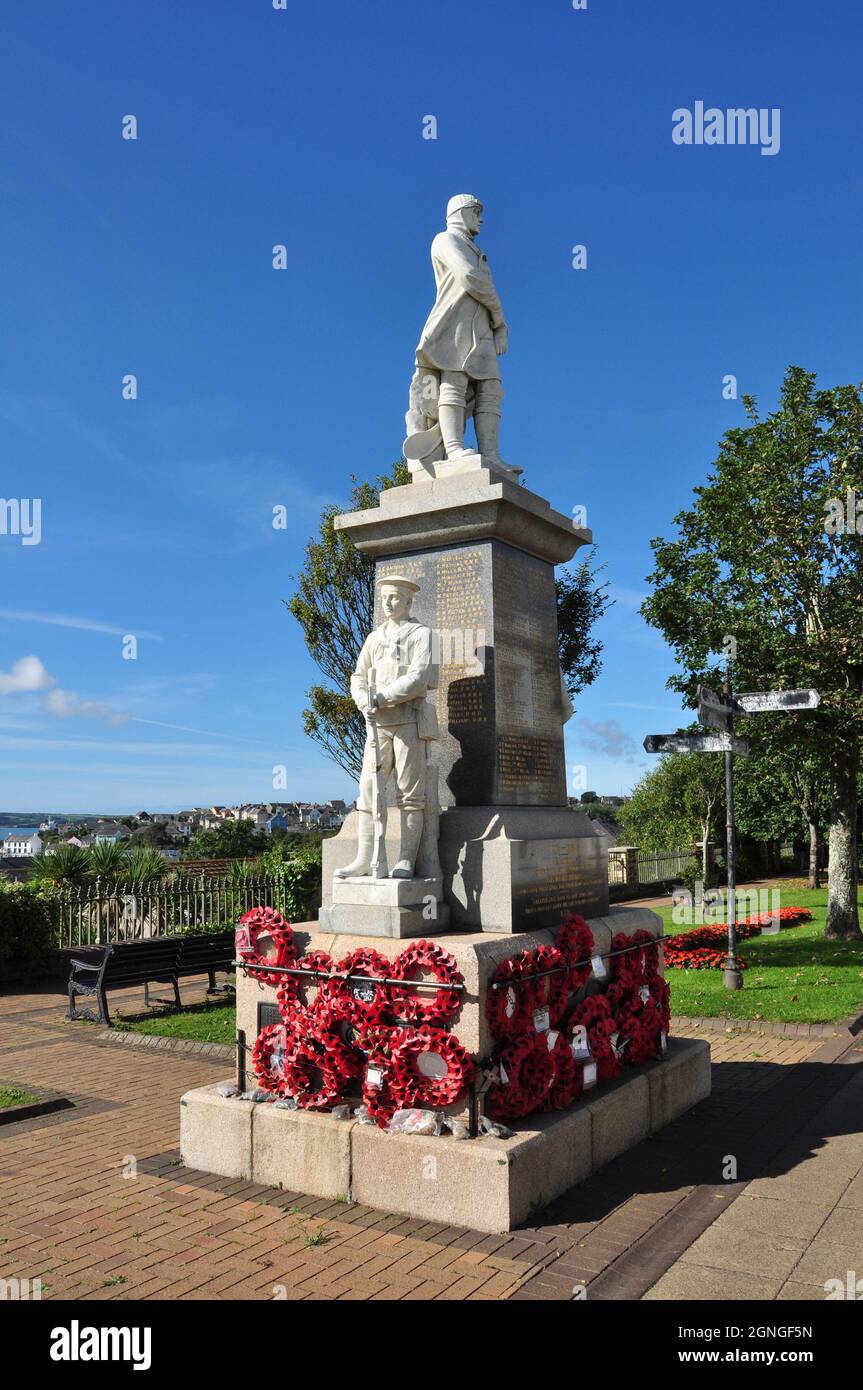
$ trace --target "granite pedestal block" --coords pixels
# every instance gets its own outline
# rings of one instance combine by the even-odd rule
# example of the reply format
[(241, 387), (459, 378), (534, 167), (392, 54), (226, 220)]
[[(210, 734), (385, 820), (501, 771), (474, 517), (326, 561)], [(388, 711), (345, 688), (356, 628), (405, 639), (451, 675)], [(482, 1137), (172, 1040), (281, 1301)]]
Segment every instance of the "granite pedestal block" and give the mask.
[[(564, 740), (564, 699), (559, 660), (554, 566), (571, 558), (592, 537), (540, 497), (474, 460), (432, 465), (435, 475), (382, 493), (378, 507), (338, 517), (336, 523), (364, 553), (377, 560), (377, 580), (398, 572), (419, 584), (412, 615), (433, 630), (438, 680), (435, 697), (440, 738), (429, 745), (442, 809), (440, 843), (445, 895), (454, 924), (492, 932), (514, 932), (555, 923), (561, 908), (596, 916), (608, 910), (606, 846), (586, 817), (568, 809)], [(328, 841), (324, 846), (323, 905), (332, 903), (332, 870), (354, 855)], [(336, 841), (354, 841), (356, 830), (348, 821)]]
[(609, 907), (607, 836), (583, 813), (563, 807), (451, 807), (442, 813), (440, 821), (440, 856), (453, 925), (491, 933), (514, 933), (558, 926), (568, 912), (577, 912), (588, 919), (607, 914)]
[(513, 1124), (514, 1136), (506, 1141), (488, 1137), (457, 1141), (448, 1136), (432, 1137), (388, 1134), (374, 1127), (301, 1111), (286, 1111), (217, 1096), (213, 1085), (187, 1093), (182, 1100), (181, 1154), (186, 1167), (240, 1177), (324, 1198), (344, 1197), (386, 1211), (491, 1233), (505, 1233), (529, 1218), (535, 1211), (598, 1170), (710, 1094), (710, 1051), (706, 1040), (670, 1038), (665, 1058), (625, 1071), (620, 1078), (585, 1094), (566, 1111), (534, 1115)]
[(336, 523), (364, 553), (377, 560), (377, 580), (397, 571), (419, 584), (412, 615), (434, 632), (439, 680), (436, 697), (441, 740), (433, 749), (440, 773), (440, 805), (567, 805), (554, 565), (570, 559), (592, 537), (538, 496), (476, 464), (462, 475), (383, 491), (377, 508), (338, 516)]

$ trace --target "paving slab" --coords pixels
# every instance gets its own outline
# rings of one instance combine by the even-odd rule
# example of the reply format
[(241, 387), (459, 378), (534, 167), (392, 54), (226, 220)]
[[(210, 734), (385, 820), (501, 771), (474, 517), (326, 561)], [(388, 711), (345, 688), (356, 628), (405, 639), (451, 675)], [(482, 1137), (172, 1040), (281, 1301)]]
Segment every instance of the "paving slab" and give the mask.
[(645, 1301), (670, 1300), (709, 1301), (739, 1301), (775, 1299), (783, 1283), (782, 1278), (757, 1275), (679, 1262), (644, 1295)]

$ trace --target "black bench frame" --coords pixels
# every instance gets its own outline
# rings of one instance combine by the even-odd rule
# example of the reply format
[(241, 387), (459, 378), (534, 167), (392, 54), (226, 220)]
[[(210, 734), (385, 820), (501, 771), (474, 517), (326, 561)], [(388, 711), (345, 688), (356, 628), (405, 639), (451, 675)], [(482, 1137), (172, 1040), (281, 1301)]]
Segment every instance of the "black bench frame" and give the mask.
[[(215, 971), (234, 972), (234, 931), (230, 930), (221, 933), (184, 937), (158, 937), (139, 942), (111, 944), (91, 949), (90, 959), (73, 959), (69, 968), (67, 1020), (87, 1019), (110, 1026), (106, 991), (111, 988), (126, 988), (143, 984), (145, 1007), (150, 1006), (149, 985), (153, 983), (168, 983), (173, 987), (175, 1008), (182, 1008), (178, 978), (202, 974), (208, 975), (208, 994), (216, 993)], [(94, 996), (98, 1005), (98, 1018), (90, 1008), (77, 1009), (76, 996)]]

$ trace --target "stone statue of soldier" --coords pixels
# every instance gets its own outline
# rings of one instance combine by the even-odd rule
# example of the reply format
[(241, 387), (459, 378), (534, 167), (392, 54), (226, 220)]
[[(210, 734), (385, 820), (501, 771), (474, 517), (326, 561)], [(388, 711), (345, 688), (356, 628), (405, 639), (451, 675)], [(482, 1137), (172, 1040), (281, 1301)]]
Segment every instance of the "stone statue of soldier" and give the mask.
[(482, 224), (483, 204), (472, 195), (460, 194), (450, 199), (447, 208), (447, 228), (434, 237), (431, 254), (437, 290), (436, 301), (424, 327), (416, 352), (416, 368), (411, 384), (404, 455), (408, 459), (430, 463), (445, 457), (447, 461), (477, 458), (477, 451), (467, 448), (464, 441), (466, 421), (473, 414), (478, 450), (484, 463), (503, 472), (515, 472), (500, 460), (499, 433), (502, 393), (498, 357), (508, 350), (508, 330), (486, 257), (475, 241)]
[(406, 576), (390, 575), (377, 581), (384, 622), (366, 638), (351, 680), (351, 695), (368, 722), (358, 801), (358, 852), (353, 862), (334, 872), (342, 879), (369, 875), (375, 848), (375, 826), (373, 816), (377, 797), (379, 814), (384, 815), (383, 792), (391, 775), (395, 778), (395, 799), (401, 821), (398, 859), (388, 876), (395, 879), (413, 878), (419, 857), (423, 878), (441, 875), (437, 851), (438, 815), (435, 774), (427, 754), (429, 741), (438, 738), (436, 710), (425, 695), (437, 685), (437, 669), (433, 661), (432, 630), (410, 617), (411, 604), (420, 587)]

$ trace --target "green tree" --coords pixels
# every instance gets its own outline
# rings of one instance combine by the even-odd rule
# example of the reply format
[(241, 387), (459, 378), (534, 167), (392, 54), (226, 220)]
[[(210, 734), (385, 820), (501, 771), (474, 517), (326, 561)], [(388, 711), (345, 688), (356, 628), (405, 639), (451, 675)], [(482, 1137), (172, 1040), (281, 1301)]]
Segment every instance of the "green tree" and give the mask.
[(250, 820), (227, 821), (211, 829), (200, 831), (193, 836), (183, 858), (188, 859), (229, 859), (255, 857), (261, 854), (266, 847), (266, 835), (256, 829)]
[[(310, 656), (331, 685), (313, 685), (306, 694), (310, 704), (303, 714), (304, 731), (352, 777), (359, 777), (366, 732), (365, 723), (348, 692), (359, 651), (373, 625), (375, 564), (361, 554), (345, 533), (335, 529), (335, 517), (346, 509), (331, 503), (322, 513), (319, 532), (307, 545), (303, 570), (294, 578), (298, 589), (286, 605), (301, 627)], [(403, 461), (371, 483), (354, 482), (347, 510), (363, 510), (377, 506), (381, 491), (410, 482), (407, 466)]]
[(818, 390), (814, 374), (792, 365), (784, 378), (777, 411), (762, 419), (753, 397), (743, 397), (749, 424), (726, 432), (707, 484), (695, 489), (694, 503), (675, 517), (677, 537), (654, 539), (653, 591), (641, 611), (674, 648), (679, 670), (667, 683), (694, 703), (699, 680), (716, 686), (723, 670), (716, 654), (731, 649), (735, 654), (735, 686), (739, 689), (814, 687), (821, 693), (821, 708), (809, 714), (757, 716), (775, 722), (774, 736), (794, 748), (802, 739), (829, 766), (831, 790), (829, 900), (826, 934), (829, 938), (858, 937), (857, 780), (863, 736), (863, 534), (838, 530), (833, 523), (849, 492), (863, 494), (863, 396), (858, 385)]
[(819, 857), (829, 813), (829, 768), (824, 760), (804, 746), (793, 745), (776, 738), (772, 725), (762, 723), (757, 734), (748, 728), (751, 755), (736, 763), (735, 814), (738, 832), (756, 841), (771, 842), (809, 837), (808, 881), (811, 888), (820, 887)]
[(129, 843), (135, 846), (149, 847), (156, 849), (165, 847), (172, 842), (163, 824), (156, 822), (150, 822), (134, 830), (131, 835)]
[(594, 683), (602, 668), (602, 643), (594, 634), (595, 626), (613, 601), (609, 596), (607, 583), (597, 583), (598, 578), (605, 566), (595, 564), (596, 548), (592, 546), (585, 558), (571, 569), (563, 569), (556, 578), (559, 658), (567, 691), (573, 701), (584, 688)]
[[(376, 507), (382, 491), (409, 483), (410, 476), (404, 460), (371, 483), (354, 483), (348, 509), (332, 504), (322, 514), (318, 536), (308, 542), (303, 570), (296, 578), (297, 591), (285, 604), (300, 624), (309, 653), (330, 684), (313, 686), (306, 694), (310, 704), (303, 714), (304, 731), (352, 777), (359, 778), (366, 735), (365, 723), (349, 694), (350, 681), (362, 644), (374, 624), (374, 562), (361, 554), (347, 535), (335, 528), (335, 517), (345, 510), (362, 510)], [(557, 575), (558, 638), (561, 667), (570, 699), (595, 680), (601, 669), (602, 643), (592, 635), (596, 623), (612, 602), (606, 584), (596, 582), (603, 566), (596, 566), (593, 547), (584, 561)]]
[(624, 842), (649, 851), (663, 852), (687, 848), (697, 840), (702, 848), (702, 876), (705, 883), (709, 880), (708, 843), (719, 838), (725, 815), (725, 783), (724, 760), (721, 754), (685, 754), (673, 753), (661, 756), (656, 766), (642, 778), (617, 814)]

